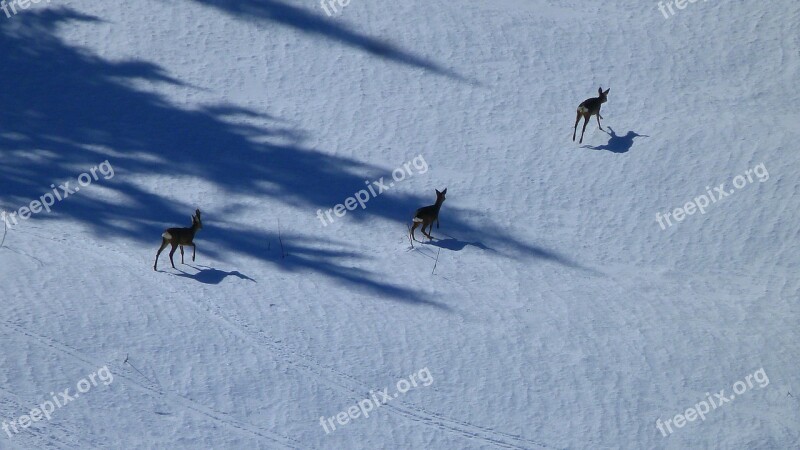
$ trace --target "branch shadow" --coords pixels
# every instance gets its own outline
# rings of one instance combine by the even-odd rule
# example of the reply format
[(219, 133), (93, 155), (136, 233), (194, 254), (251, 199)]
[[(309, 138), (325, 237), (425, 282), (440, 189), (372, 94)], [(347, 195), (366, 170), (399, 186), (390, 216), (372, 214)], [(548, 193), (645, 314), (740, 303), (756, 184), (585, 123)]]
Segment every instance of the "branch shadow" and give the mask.
[(626, 135), (622, 136), (617, 135), (611, 127), (607, 125), (607, 129), (611, 131), (605, 134), (609, 134), (610, 138), (607, 144), (600, 146), (593, 146), (585, 145), (581, 148), (589, 148), (595, 150), (606, 150), (618, 154), (627, 152), (632, 148), (635, 137), (650, 137), (646, 135), (641, 135), (633, 131), (628, 131)]
[(332, 20), (326, 20), (322, 14), (316, 14), (306, 9), (275, 0), (240, 0), (236, 1), (218, 0), (193, 0), (201, 4), (219, 9), (232, 16), (261, 23), (272, 23), (293, 28), (308, 34), (321, 36), (401, 64), (419, 68), (463, 82), (467, 81), (463, 76), (434, 62), (401, 49), (391, 44), (360, 33)]

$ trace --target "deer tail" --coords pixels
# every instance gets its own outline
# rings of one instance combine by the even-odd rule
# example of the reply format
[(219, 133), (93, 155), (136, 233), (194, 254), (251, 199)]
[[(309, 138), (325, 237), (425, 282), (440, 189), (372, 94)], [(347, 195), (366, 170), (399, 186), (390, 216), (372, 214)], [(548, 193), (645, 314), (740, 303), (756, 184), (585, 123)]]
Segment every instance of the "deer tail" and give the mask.
[(168, 240), (172, 239), (172, 235), (168, 232), (164, 232), (162, 235), (163, 238)]

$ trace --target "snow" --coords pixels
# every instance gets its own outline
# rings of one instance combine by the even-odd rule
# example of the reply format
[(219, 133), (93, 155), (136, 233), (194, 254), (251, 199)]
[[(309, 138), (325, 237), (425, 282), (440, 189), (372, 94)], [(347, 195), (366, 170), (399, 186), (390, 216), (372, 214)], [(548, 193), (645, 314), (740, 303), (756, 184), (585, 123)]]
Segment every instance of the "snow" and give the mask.
[[(0, 431), (0, 449), (195, 448), (410, 449), (663, 448), (800, 449), (799, 256), (798, 95), (800, 4), (787, 0), (757, 3), (695, 2), (666, 20), (655, 2), (548, 0), (378, 2), (354, 0), (330, 18), (316, 1), (280, 0), (49, 1), (0, 17), (0, 209), (14, 213), (68, 181), (82, 189), (10, 228), (1, 249), (0, 421), (12, 422), (106, 366), (113, 376), (19, 433)], [(196, 239), (198, 259), (171, 267), (166, 251), (151, 270), (161, 233), (168, 227), (188, 227), (195, 207), (204, 214)], [(419, 156), (427, 165), (346, 215), (323, 227), (316, 212), (324, 213)], [(334, 416), (427, 369), (432, 377), (371, 412), (327, 433), (319, 419)], [(666, 436), (656, 427), (723, 389), (726, 396), (760, 369), (769, 378)], [(726, 190), (750, 169), (751, 181), (720, 201), (664, 229), (655, 220), (725, 182)], [(410, 244), (406, 235), (412, 214), (448, 188), (433, 242)], [(576, 107), (601, 87), (612, 89), (602, 109), (604, 134), (591, 119), (582, 145), (571, 140)], [(84, 187), (76, 179), (106, 161), (114, 168)]]

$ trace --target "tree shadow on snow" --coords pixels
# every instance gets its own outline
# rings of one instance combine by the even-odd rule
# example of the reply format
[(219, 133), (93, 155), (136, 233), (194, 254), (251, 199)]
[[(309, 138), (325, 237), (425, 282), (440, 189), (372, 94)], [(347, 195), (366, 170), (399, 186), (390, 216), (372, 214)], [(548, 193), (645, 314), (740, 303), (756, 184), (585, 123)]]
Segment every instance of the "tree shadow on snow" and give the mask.
[[(281, 235), (290, 256), (284, 257), (278, 249), (277, 225), (268, 221), (254, 228), (227, 220), (247, 206), (232, 203), (215, 210), (203, 207), (203, 193), (259, 196), (313, 216), (315, 210), (330, 208), (363, 187), (365, 179), (376, 180), (390, 173), (387, 169), (306, 146), (305, 133), (268, 114), (227, 104), (188, 109), (172, 104), (168, 98), (137, 86), (169, 85), (188, 94), (197, 89), (171, 77), (159, 66), (143, 61), (110, 61), (79, 46), (71, 46), (58, 36), (58, 28), (80, 22), (99, 27), (111, 27), (97, 18), (61, 8), (30, 11), (0, 22), (0, 78), (8, 83), (0, 92), (0, 190), (3, 194), (1, 208), (12, 211), (51, 191), (47, 186), (72, 180), (107, 159), (114, 169), (114, 177), (101, 177), (88, 189), (54, 204), (52, 214), (41, 213), (29, 220), (73, 220), (87, 226), (97, 240), (132, 240), (140, 243), (147, 258), (142, 270), (150, 270), (164, 227), (189, 225), (189, 215), (197, 206), (203, 210), (204, 226), (199, 235), (198, 259), (210, 254), (223, 261), (235, 254), (264, 261), (283, 271), (318, 273), (350, 288), (363, 289), (382, 298), (447, 309), (442, 305), (424, 299), (419, 291), (387, 283), (383, 273), (352, 268), (353, 261), (369, 257), (351, 252), (352, 245), (326, 237), (321, 226), (304, 234), (291, 228)], [(420, 196), (388, 193), (370, 200), (369, 207), (347, 216), (347, 220), (366, 221), (378, 218), (404, 224), (416, 208), (431, 203), (431, 192)], [(458, 211), (450, 211), (449, 230), (462, 236), (489, 234), (491, 243), (513, 248), (526, 257), (554, 259), (548, 252), (514, 238), (502, 229), (481, 223), (479, 230), (465, 222)], [(316, 20), (271, 1), (250, 3), (257, 12), (296, 24)], [(234, 274), (213, 270), (194, 278), (208, 283)], [(367, 45), (331, 25), (316, 25), (324, 32)], [(172, 190), (165, 192), (160, 185), (168, 181)], [(404, 59), (403, 54), (388, 53), (389, 57)], [(174, 179), (187, 180), (184, 184), (173, 183)]]
[(610, 132), (605, 134), (609, 134), (610, 138), (607, 144), (600, 146), (593, 146), (585, 145), (581, 148), (589, 148), (595, 150), (606, 150), (615, 153), (626, 153), (632, 148), (635, 137), (650, 137), (646, 135), (641, 135), (633, 131), (629, 131), (626, 135), (622, 136), (617, 135), (609, 125), (607, 128)]

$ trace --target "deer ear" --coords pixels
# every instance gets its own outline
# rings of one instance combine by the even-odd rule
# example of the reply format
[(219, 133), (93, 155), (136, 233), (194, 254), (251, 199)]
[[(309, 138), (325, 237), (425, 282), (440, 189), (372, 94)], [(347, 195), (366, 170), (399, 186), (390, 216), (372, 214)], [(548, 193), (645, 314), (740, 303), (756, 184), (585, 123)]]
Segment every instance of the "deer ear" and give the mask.
[(604, 95), (607, 95), (609, 93), (610, 89), (611, 88), (607, 89), (608, 90), (604, 91)]
[(601, 96), (602, 95), (603, 91), (601, 86), (600, 85), (598, 92)]
[(443, 195), (447, 193), (447, 188), (445, 188), (442, 192)]
[(439, 195), (442, 193), (437, 189), (435, 189), (436, 194)]

